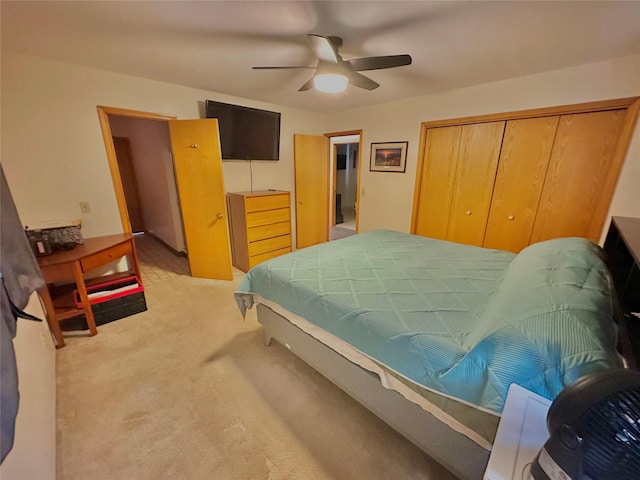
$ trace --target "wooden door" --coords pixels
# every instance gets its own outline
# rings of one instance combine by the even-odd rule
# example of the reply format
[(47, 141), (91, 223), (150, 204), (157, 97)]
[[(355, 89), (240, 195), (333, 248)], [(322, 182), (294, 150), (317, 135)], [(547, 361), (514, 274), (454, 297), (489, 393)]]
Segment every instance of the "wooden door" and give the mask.
[(134, 233), (145, 231), (138, 186), (131, 152), (131, 148), (129, 139), (125, 137), (113, 137), (113, 142), (118, 165), (131, 226), (131, 231)]
[(422, 174), (416, 186), (416, 200), (414, 204), (414, 212), (416, 212), (412, 221), (412, 233), (428, 237), (446, 240), (447, 236), (451, 205), (455, 184), (455, 177), (463, 126), (428, 128), (425, 137), (423, 168)]
[(447, 236), (447, 240), (460, 243), (481, 246), (483, 242), (496, 173), (501, 144), (505, 125), (504, 121), (463, 125), (455, 178), (455, 188), (452, 201)]
[(199, 120), (170, 120), (169, 125), (175, 171), (191, 274), (195, 277), (230, 280), (233, 278), (232, 270), (221, 157), (217, 119), (201, 119)]
[(329, 238), (329, 142), (328, 137), (297, 134), (294, 134), (294, 156), (296, 212), (296, 242), (297, 248), (302, 248), (320, 243), (327, 242)]
[(582, 236), (598, 242), (601, 232), (604, 215), (595, 215), (599, 211), (603, 211), (603, 205), (608, 206), (621, 165), (615, 162), (621, 129), (625, 119), (626, 109), (581, 113), (561, 116), (532, 234), (531, 243), (554, 238), (570, 236)]
[(483, 247), (513, 251), (517, 253), (529, 244), (540, 197), (560, 116), (508, 120), (505, 130), (484, 241)]

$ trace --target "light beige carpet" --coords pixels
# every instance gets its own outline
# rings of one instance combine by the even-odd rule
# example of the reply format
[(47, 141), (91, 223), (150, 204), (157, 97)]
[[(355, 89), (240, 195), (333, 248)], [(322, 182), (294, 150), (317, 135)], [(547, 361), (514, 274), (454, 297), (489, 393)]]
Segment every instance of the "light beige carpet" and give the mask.
[(237, 270), (234, 282), (201, 280), (179, 275), (145, 286), (148, 311), (100, 327), (97, 337), (67, 337), (67, 346), (57, 352), (58, 388), (58, 480), (256, 479), (418, 479), (451, 480), (453, 476), (277, 342), (266, 348), (253, 309), (243, 321), (233, 299), (233, 293), (243, 274)]

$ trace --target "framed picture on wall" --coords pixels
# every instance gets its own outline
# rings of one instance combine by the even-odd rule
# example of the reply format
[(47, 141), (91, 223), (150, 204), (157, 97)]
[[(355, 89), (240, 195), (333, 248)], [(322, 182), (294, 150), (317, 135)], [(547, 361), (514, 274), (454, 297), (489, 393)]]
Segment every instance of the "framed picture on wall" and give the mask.
[(406, 161), (408, 141), (402, 142), (371, 143), (370, 171), (375, 172), (395, 172), (404, 173), (406, 168)]

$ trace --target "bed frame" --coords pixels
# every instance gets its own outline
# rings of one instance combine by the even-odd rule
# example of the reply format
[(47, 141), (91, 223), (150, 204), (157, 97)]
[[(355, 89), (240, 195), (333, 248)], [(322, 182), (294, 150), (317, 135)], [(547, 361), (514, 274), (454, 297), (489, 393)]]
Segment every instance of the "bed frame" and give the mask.
[(395, 391), (383, 388), (377, 375), (353, 363), (287, 320), (263, 304), (257, 304), (257, 318), (265, 330), (265, 345), (269, 346), (274, 338), (295, 354), (412, 442), (428, 455), (460, 478), (466, 480), (481, 480), (489, 458), (489, 452), (464, 435), (457, 432), (417, 405), (409, 401)]

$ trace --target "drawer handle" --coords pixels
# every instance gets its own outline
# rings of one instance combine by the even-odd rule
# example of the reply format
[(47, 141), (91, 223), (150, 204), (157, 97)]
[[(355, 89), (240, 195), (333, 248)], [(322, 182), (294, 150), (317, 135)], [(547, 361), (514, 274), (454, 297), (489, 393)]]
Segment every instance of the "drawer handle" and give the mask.
[(472, 213), (472, 211), (470, 210), (468, 210), (464, 213), (467, 215), (471, 215)]
[(216, 216), (217, 219), (221, 219), (223, 218), (223, 214), (222, 213), (218, 213)]
[(506, 218), (508, 218), (508, 220), (513, 220), (516, 218), (512, 215), (510, 215)]

